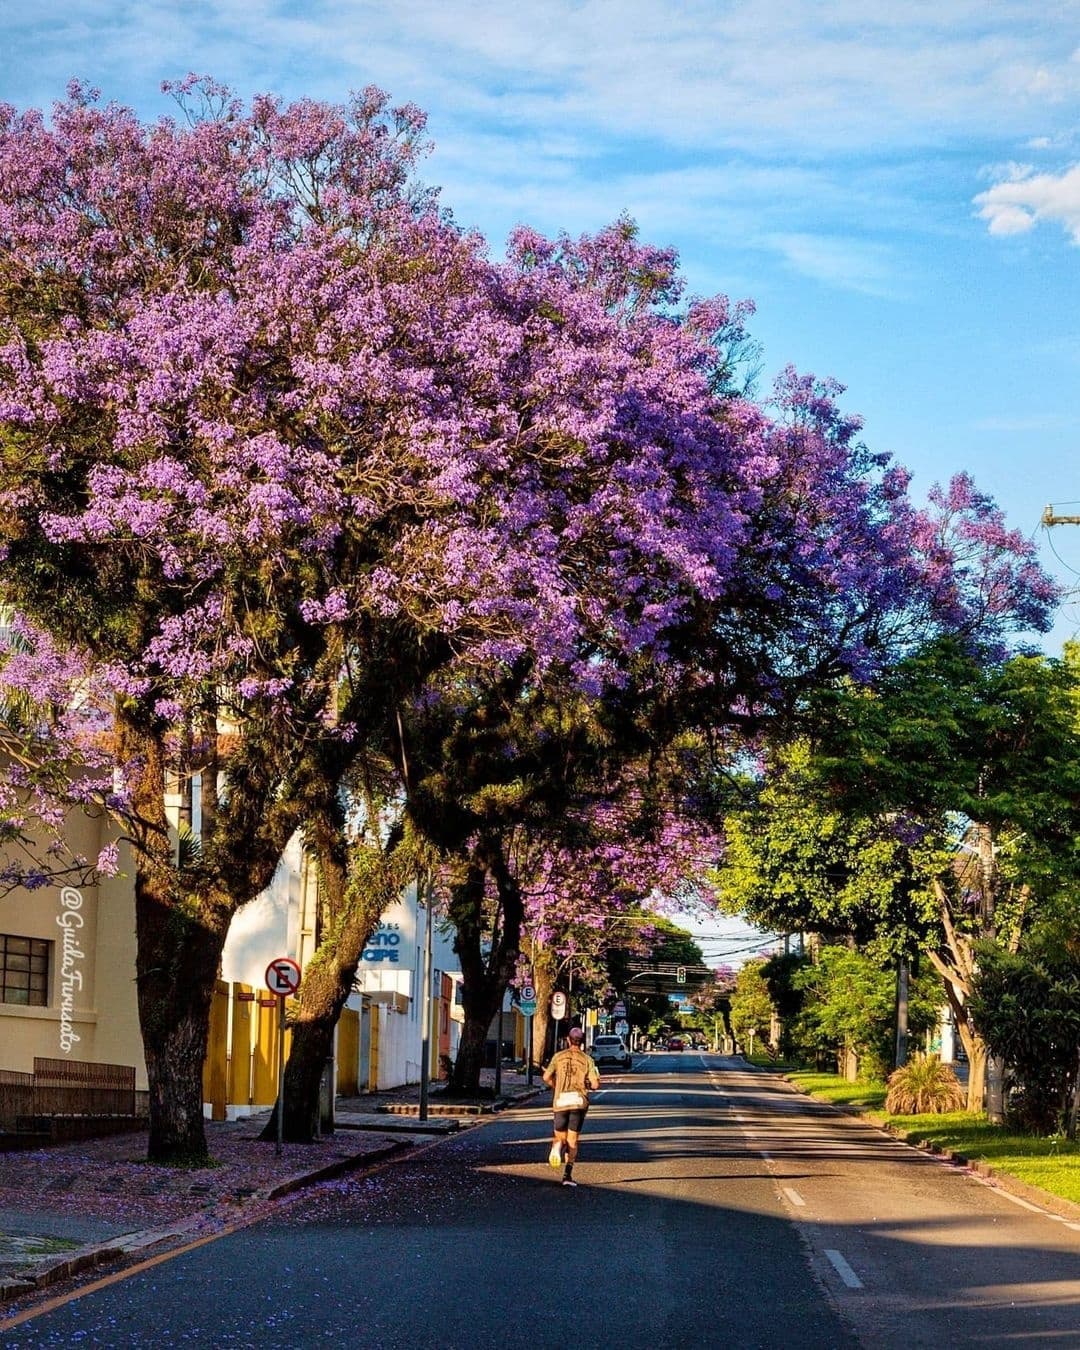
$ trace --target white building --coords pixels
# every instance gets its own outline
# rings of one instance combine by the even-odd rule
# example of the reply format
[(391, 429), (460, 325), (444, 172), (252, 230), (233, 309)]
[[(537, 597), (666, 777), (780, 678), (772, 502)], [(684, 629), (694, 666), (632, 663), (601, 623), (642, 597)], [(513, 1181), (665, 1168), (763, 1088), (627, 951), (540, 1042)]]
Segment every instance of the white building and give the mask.
[[(388, 1089), (421, 1081), (423, 975), (428, 914), (414, 883), (387, 912), (364, 951), (337, 1040), (336, 1069), (338, 1087), (350, 1092), (354, 1082), (360, 1091)], [(238, 912), (230, 928), (222, 959), (222, 980), (263, 988), (266, 966), (274, 957), (291, 956), (303, 968), (315, 951), (316, 882), (297, 835), (289, 845), (270, 886), (261, 896)], [(430, 1078), (442, 1077), (442, 1057), (456, 1057), (463, 1017), (460, 1002), (461, 976), (449, 931), (436, 919), (432, 932), (431, 969)], [(351, 1012), (359, 1018), (358, 1035), (341, 1034)]]

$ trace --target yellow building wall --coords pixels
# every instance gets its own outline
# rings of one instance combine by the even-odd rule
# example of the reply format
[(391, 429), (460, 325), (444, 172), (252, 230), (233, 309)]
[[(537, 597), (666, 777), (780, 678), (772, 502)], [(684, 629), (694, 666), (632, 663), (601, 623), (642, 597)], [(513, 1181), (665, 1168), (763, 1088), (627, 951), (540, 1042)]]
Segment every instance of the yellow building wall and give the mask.
[(136, 1069), (136, 1086), (141, 1089), (148, 1086), (138, 1016), (136, 982), (136, 942), (133, 876), (130, 854), (125, 845), (120, 852), (120, 875), (102, 878), (97, 890), (97, 930), (95, 976), (98, 1012), (95, 1059), (102, 1062), (134, 1065)]
[(337, 1094), (344, 1096), (354, 1096), (359, 1090), (358, 1072), (360, 1044), (360, 1012), (349, 1007), (342, 1010), (338, 1023), (336, 1055), (337, 1069)]
[[(31, 1072), (35, 1056), (135, 1065), (137, 1087), (146, 1088), (146, 1076), (136, 1006), (134, 908), (129, 854), (121, 848), (121, 870), (129, 875), (102, 879), (98, 884), (78, 887), (47, 886), (34, 890), (18, 889), (0, 898), (0, 934), (39, 938), (51, 943), (48, 1001), (45, 1007), (28, 1007), (0, 1002), (0, 1068)], [(94, 859), (109, 836), (107, 821), (73, 814), (66, 833), (73, 850)]]

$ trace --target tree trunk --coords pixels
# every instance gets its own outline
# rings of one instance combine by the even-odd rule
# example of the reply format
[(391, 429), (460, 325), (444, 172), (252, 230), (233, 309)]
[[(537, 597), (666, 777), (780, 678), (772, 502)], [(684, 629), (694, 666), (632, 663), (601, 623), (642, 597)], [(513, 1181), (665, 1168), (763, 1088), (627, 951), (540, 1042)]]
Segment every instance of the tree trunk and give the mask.
[[(306, 1021), (292, 1024), (292, 1040), (284, 1078), (284, 1115), (281, 1138), (287, 1142), (310, 1143), (320, 1136), (320, 1104), (322, 1077), (327, 1062), (332, 1056), (334, 1031), (344, 999), (334, 1008), (335, 999), (308, 999), (311, 1016)], [(270, 1120), (259, 1137), (266, 1142), (278, 1139), (278, 1107), (275, 1103)]]
[(194, 918), (158, 897), (149, 877), (136, 873), (138, 1007), (149, 1085), (149, 1161), (188, 1166), (208, 1161), (203, 1109), (203, 1069), (207, 1047), (210, 1008), (228, 926), (227, 912), (204, 905)]
[[(297, 1004), (291, 1021), (292, 1041), (285, 1073), (283, 1138), (289, 1142), (310, 1143), (320, 1136), (320, 1099), (323, 1070), (333, 1054), (335, 1028), (353, 987), (361, 953), (378, 922), (382, 907), (372, 916), (365, 905), (339, 933), (336, 943), (325, 942), (306, 967)], [(260, 1137), (265, 1140), (277, 1139), (276, 1105), (271, 1119)]]
[(456, 1095), (478, 1095), (486, 1046), (487, 1032), (491, 1019), (482, 1015), (466, 1015), (451, 1080), (451, 1089)]
[(934, 888), (937, 895), (946, 939), (944, 956), (941, 952), (928, 952), (930, 961), (943, 977), (945, 993), (953, 1014), (954, 1026), (967, 1053), (969, 1068), (966, 1109), (971, 1112), (982, 1112), (985, 1088), (987, 1048), (971, 1022), (966, 1001), (970, 995), (974, 964), (970, 940), (957, 932), (953, 923), (949, 903), (944, 888), (939, 881), (934, 881)]
[(1070, 1140), (1075, 1140), (1077, 1136), (1078, 1120), (1080, 1113), (1080, 1051), (1078, 1051), (1078, 1059), (1076, 1073), (1070, 1096), (1070, 1101), (1066, 1126), (1066, 1137)]
[(981, 1037), (973, 1035), (968, 1047), (969, 1073), (966, 1108), (970, 1112), (979, 1112), (983, 1111), (986, 1084), (987, 1048)]
[(538, 943), (532, 942), (532, 966), (533, 984), (536, 994), (537, 1010), (533, 1019), (533, 1038), (532, 1057), (534, 1066), (544, 1067), (548, 1058), (547, 1045), (551, 1028), (550, 1007), (554, 984), (554, 964), (549, 951)]
[(208, 1039), (210, 1008), (232, 910), (224, 896), (185, 894), (172, 849), (164, 804), (166, 758), (161, 740), (118, 710), (115, 724), (124, 759), (139, 766), (130, 783), (133, 844), (136, 942), (136, 997), (149, 1085), (149, 1161), (188, 1166), (208, 1161), (203, 1111), (203, 1071)]
[[(464, 1021), (460, 1045), (451, 1080), (452, 1091), (462, 1095), (478, 1095), (488, 1028), (498, 1011), (515, 970), (519, 953), (523, 907), (518, 887), (511, 876), (496, 842), (486, 841), (471, 860), (465, 880), (455, 888), (449, 914), (456, 928), (455, 948), (461, 962)], [(490, 950), (485, 961), (484, 952), (485, 925), (484, 918), (485, 882), (489, 869), (498, 889), (501, 915), (497, 916), (490, 934)]]
[[(308, 818), (307, 832), (319, 863), (322, 906), (327, 921), (320, 923), (317, 950), (307, 965), (291, 1020), (292, 1040), (284, 1081), (284, 1117), (281, 1136), (289, 1142), (310, 1143), (319, 1137), (321, 1085), (324, 1069), (332, 1057), (335, 1028), (353, 988), (362, 953), (385, 910), (403, 891), (411, 855), (402, 845), (399, 835), (385, 845), (355, 844), (350, 861), (344, 844), (344, 822), (337, 815), (332, 794), (324, 815)], [(277, 1106), (261, 1137), (265, 1140), (277, 1139)]]

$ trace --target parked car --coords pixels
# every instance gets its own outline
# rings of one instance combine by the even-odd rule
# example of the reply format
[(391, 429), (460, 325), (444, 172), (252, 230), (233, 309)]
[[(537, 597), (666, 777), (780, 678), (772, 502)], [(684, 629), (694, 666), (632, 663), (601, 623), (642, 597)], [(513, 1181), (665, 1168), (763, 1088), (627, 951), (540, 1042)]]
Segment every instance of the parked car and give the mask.
[(613, 1063), (623, 1068), (630, 1068), (632, 1063), (632, 1057), (628, 1047), (622, 1037), (618, 1035), (599, 1035), (594, 1039), (590, 1052), (592, 1058), (598, 1067)]
[(667, 1042), (667, 1051), (683, 1051), (685, 1047), (682, 1037), (670, 1037)]

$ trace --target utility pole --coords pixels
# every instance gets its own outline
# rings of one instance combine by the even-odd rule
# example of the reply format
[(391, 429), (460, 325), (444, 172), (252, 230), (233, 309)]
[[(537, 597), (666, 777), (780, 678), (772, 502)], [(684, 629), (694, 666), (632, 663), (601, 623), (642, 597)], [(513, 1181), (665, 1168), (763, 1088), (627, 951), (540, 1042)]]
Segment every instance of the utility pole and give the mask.
[(906, 959), (902, 956), (898, 960), (897, 973), (896, 1021), (895, 1053), (894, 1057), (895, 1067), (899, 1068), (906, 1064), (908, 1056), (908, 1041), (909, 1027), (908, 1023), (909, 1001), (909, 968)]

